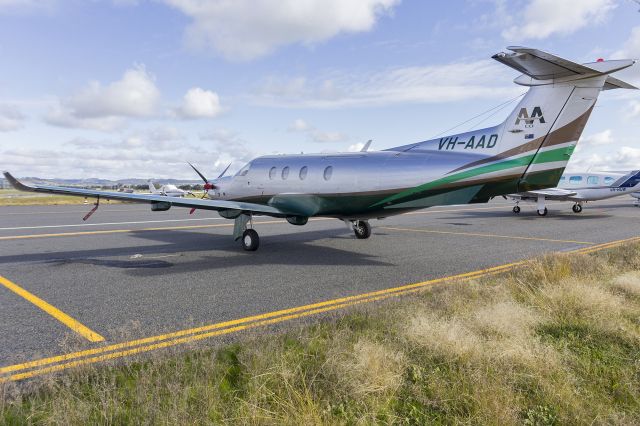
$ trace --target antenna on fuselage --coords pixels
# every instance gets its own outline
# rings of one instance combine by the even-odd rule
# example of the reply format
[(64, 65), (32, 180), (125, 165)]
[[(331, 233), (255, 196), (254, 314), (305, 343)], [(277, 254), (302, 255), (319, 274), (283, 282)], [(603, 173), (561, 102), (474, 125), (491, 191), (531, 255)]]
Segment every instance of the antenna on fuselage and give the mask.
[(369, 140), (368, 140), (360, 151), (361, 152), (367, 152), (372, 143), (372, 139), (371, 139)]

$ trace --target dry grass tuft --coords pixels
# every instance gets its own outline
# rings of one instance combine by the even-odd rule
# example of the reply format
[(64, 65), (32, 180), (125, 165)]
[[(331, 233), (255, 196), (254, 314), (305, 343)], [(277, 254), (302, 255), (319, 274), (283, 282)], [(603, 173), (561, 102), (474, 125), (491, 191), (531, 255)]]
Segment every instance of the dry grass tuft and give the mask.
[(640, 272), (634, 271), (620, 275), (616, 277), (612, 280), (612, 286), (616, 289), (620, 290), (626, 293), (631, 296), (640, 297)]

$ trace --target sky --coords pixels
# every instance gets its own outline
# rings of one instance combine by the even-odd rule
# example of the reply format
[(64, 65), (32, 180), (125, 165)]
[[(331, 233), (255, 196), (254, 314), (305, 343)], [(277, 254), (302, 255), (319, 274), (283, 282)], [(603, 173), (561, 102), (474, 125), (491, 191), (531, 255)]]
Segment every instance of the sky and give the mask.
[[(372, 138), (375, 151), (428, 139), (456, 126), (453, 134), (502, 122), (514, 104), (458, 125), (523, 93), (526, 89), (511, 82), (519, 73), (492, 60), (491, 56), (511, 45), (535, 47), (581, 63), (599, 59), (640, 58), (640, 4), (634, 0), (456, 0), (437, 2), (411, 0), (0, 0), (0, 168), (18, 175), (45, 178), (159, 178), (198, 179), (185, 162), (195, 163), (207, 177), (215, 177), (230, 163), (232, 172), (256, 156), (277, 153), (355, 151)], [(640, 91), (614, 90), (603, 92), (568, 167), (571, 171), (640, 169)], [(640, 64), (615, 76), (640, 86)]]

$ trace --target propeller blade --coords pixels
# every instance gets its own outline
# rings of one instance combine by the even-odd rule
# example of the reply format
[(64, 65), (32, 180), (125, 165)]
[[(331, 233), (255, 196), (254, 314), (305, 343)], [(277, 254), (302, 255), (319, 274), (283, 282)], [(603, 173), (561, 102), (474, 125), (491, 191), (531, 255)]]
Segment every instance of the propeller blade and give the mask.
[(200, 177), (205, 183), (208, 183), (208, 181), (204, 175), (194, 166), (190, 163), (188, 163), (193, 169)]
[(193, 214), (196, 209), (197, 208), (191, 208), (189, 213), (190, 215)]
[(218, 179), (224, 176), (224, 175), (227, 171), (231, 165), (233, 163), (229, 163), (228, 165), (222, 172), (218, 177)]

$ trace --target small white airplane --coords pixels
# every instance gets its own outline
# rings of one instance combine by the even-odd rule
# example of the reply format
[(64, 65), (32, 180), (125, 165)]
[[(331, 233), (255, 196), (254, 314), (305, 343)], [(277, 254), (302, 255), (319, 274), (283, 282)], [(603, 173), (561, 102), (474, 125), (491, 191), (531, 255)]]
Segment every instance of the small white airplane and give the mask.
[[(494, 126), (388, 148), (384, 150), (329, 154), (270, 155), (253, 159), (233, 176), (225, 176), (209, 181), (199, 173), (205, 184), (207, 199), (168, 197), (151, 194), (130, 194), (35, 184), (24, 184), (5, 171), (4, 176), (17, 190), (123, 200), (151, 204), (151, 211), (165, 211), (172, 207), (215, 210), (223, 217), (235, 221), (233, 234), (246, 251), (255, 251), (259, 245), (259, 235), (253, 227), (252, 217), (260, 215), (286, 219), (291, 225), (304, 226), (311, 217), (329, 217), (343, 221), (352, 228), (356, 238), (365, 240), (371, 236), (370, 219), (379, 219), (432, 206), (489, 202), (492, 197), (556, 187), (601, 92), (610, 89), (635, 89), (635, 87), (610, 75), (635, 64), (634, 60), (603, 60), (581, 64), (532, 48), (512, 46), (509, 51), (496, 54), (493, 59), (522, 73), (513, 81), (529, 89), (504, 121)], [(99, 207), (99, 203), (85, 216), (85, 220)]]
[(171, 197), (184, 197), (191, 193), (178, 188), (174, 185), (170, 184), (163, 185), (159, 188), (157, 188), (152, 180), (148, 180), (148, 184), (149, 188), (151, 194), (161, 195)]
[(640, 207), (640, 192), (636, 192), (629, 194), (633, 197), (636, 198), (636, 199), (633, 205), (637, 207)]
[(514, 194), (509, 194), (507, 197), (517, 201), (512, 211), (517, 214), (521, 211), (519, 201), (529, 201), (537, 203), (537, 213), (541, 216), (546, 216), (548, 211), (545, 205), (545, 201), (572, 201), (576, 203), (572, 206), (573, 213), (580, 213), (582, 209), (582, 204), (591, 201), (597, 201), (628, 194), (632, 191), (640, 190), (640, 169), (626, 173), (618, 172), (566, 173), (561, 176), (558, 187), (530, 191)]

